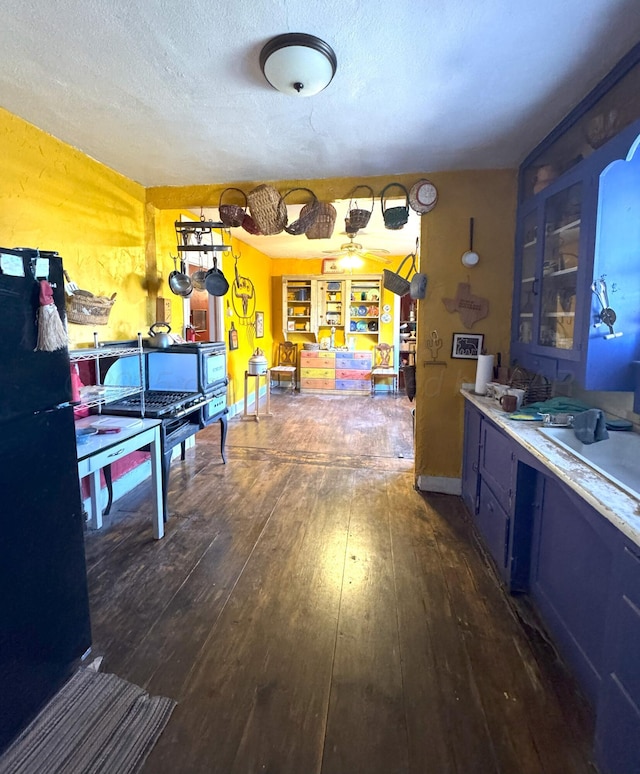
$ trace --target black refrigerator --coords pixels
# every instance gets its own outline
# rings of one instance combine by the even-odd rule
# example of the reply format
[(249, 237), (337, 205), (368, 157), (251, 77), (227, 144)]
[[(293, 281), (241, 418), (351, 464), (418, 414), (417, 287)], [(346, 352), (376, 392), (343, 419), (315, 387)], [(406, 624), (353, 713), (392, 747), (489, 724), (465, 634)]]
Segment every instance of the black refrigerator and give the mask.
[(78, 476), (73, 410), (69, 403), (71, 397), (69, 356), (67, 349), (54, 352), (36, 351), (40, 279), (48, 279), (54, 289), (54, 301), (64, 321), (64, 286), (62, 260), (59, 255), (35, 250), (0, 248), (0, 752), (6, 747), (72, 673), (92, 645), (84, 547), (84, 528)]

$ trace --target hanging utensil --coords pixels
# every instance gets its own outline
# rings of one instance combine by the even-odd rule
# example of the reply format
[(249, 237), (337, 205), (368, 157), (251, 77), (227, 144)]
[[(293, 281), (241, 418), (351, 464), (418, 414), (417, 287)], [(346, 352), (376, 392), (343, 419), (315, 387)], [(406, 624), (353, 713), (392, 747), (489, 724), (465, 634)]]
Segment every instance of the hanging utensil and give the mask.
[(190, 277), (177, 269), (177, 258), (173, 256), (174, 266), (174, 270), (169, 274), (168, 282), (170, 289), (173, 293), (182, 297), (188, 297), (192, 291), (192, 283)]
[(601, 305), (601, 309), (597, 317), (598, 321), (596, 325), (603, 323), (609, 328), (609, 333), (604, 335), (604, 338), (608, 340), (615, 338), (621, 337), (624, 333), (614, 331), (613, 327), (617, 319), (616, 313), (609, 305), (607, 286), (603, 275), (599, 280), (592, 282), (591, 289)]
[(474, 218), (470, 218), (470, 224), (469, 235), (470, 245), (469, 250), (464, 253), (461, 259), (464, 266), (468, 268), (476, 266), (479, 261), (479, 256), (473, 249), (474, 225)]
[(217, 260), (214, 255), (213, 263), (213, 267), (207, 272), (205, 282), (205, 287), (208, 293), (215, 296), (223, 296), (229, 291), (229, 284), (222, 271), (217, 268)]

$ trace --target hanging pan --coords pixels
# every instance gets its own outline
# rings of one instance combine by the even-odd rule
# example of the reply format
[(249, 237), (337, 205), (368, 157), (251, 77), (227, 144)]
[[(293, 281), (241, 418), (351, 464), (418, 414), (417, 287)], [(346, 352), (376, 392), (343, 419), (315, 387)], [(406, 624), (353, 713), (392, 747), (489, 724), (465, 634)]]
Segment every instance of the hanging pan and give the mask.
[(461, 260), (464, 266), (468, 268), (476, 266), (479, 261), (479, 256), (473, 249), (474, 223), (474, 218), (470, 218), (470, 228), (469, 235), (470, 245), (469, 250), (463, 253)]
[[(410, 282), (410, 290), (409, 292), (412, 299), (417, 300), (425, 299), (427, 284), (427, 277), (425, 273), (416, 272)], [(418, 251), (419, 241), (417, 238), (416, 241), (415, 256), (418, 257)]]
[(217, 258), (214, 256), (213, 263), (213, 267), (207, 272), (205, 282), (205, 287), (208, 293), (214, 296), (223, 296), (229, 291), (229, 284), (222, 271), (217, 268)]
[(191, 279), (187, 274), (177, 270), (177, 258), (173, 257), (175, 269), (169, 274), (168, 282), (170, 289), (173, 293), (182, 297), (188, 297), (192, 292), (192, 284)]

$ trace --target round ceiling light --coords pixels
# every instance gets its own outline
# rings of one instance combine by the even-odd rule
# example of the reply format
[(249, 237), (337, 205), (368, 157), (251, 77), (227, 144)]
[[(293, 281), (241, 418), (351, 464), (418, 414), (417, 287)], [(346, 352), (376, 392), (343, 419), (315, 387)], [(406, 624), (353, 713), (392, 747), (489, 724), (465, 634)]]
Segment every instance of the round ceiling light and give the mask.
[(306, 97), (315, 95), (327, 87), (335, 74), (337, 67), (337, 59), (334, 51), (328, 44), (315, 36), (302, 33), (287, 33), (271, 39), (263, 48), (260, 54), (260, 66), (267, 81), (276, 89), (286, 94)]

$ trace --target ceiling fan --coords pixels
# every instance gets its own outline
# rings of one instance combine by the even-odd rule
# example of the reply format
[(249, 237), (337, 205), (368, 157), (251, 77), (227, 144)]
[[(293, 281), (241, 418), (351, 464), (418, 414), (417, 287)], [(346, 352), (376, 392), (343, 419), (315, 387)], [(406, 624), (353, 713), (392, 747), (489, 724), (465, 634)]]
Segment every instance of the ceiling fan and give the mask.
[(372, 260), (384, 263), (391, 263), (390, 259), (384, 257), (390, 253), (385, 249), (367, 249), (361, 244), (355, 241), (355, 235), (349, 235), (349, 242), (343, 243), (338, 250), (328, 250), (323, 252), (331, 257), (335, 257), (343, 266), (350, 268), (354, 268), (362, 264), (362, 260)]

